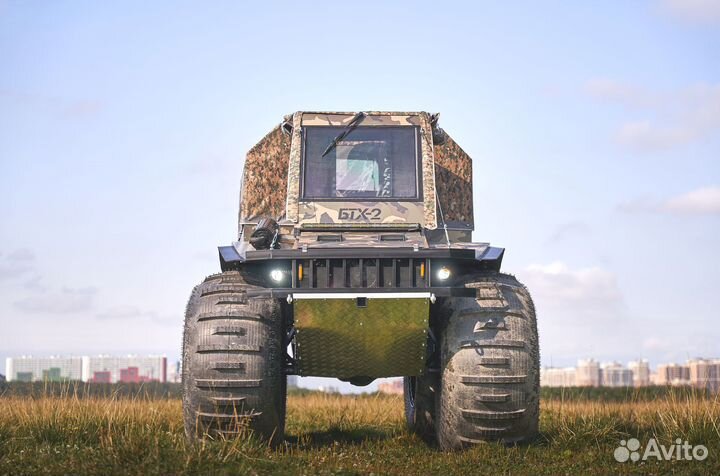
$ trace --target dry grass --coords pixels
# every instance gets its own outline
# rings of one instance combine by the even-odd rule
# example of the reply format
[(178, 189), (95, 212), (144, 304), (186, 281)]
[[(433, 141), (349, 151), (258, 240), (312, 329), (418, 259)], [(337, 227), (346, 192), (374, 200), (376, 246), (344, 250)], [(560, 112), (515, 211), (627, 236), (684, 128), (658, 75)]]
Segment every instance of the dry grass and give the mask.
[[(210, 442), (194, 446), (186, 445), (182, 425), (180, 401), (131, 399), (54, 397), (36, 398), (0, 397), (0, 474), (376, 474), (469, 474), (499, 472), (528, 474), (593, 473), (679, 473), (720, 474), (720, 401), (689, 395), (684, 398), (672, 395), (655, 401), (614, 403), (552, 400), (542, 402), (541, 436), (535, 443), (526, 446), (510, 447), (492, 443), (456, 453), (443, 453), (426, 445), (404, 429), (401, 398), (374, 395), (358, 397), (312, 394), (289, 397), (286, 443), (280, 448), (270, 449), (250, 439)], [(634, 437), (644, 441), (654, 436), (660, 443), (669, 444), (678, 438), (707, 446), (710, 454), (705, 461), (618, 463), (611, 456), (620, 439)]]

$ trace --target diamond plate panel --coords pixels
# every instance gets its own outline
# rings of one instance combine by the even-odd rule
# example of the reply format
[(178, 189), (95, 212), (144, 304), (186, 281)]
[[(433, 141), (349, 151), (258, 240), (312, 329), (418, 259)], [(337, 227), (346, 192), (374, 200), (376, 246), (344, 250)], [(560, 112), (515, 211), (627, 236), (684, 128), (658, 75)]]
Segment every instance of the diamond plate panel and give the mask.
[(296, 361), (300, 375), (345, 378), (364, 376), (375, 378), (397, 376), (415, 376), (423, 373), (425, 365), (429, 311), (429, 300), (425, 298), (368, 298), (365, 307), (360, 307), (354, 298), (298, 300), (294, 301), (294, 312), (297, 350)]

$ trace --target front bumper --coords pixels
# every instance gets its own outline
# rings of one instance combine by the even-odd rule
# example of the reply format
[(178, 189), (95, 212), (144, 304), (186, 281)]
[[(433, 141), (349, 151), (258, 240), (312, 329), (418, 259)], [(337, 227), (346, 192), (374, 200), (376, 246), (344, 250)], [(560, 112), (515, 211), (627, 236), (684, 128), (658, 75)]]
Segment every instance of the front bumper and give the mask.
[[(438, 296), (473, 296), (473, 290), (464, 288), (463, 276), (481, 271), (499, 271), (505, 249), (480, 245), (475, 248), (435, 248), (415, 250), (411, 248), (339, 248), (252, 250), (239, 250), (237, 244), (219, 248), (221, 267), (223, 271), (238, 270), (256, 285), (248, 294), (286, 298), (296, 293), (323, 294), (362, 293), (393, 293), (426, 292)], [(440, 279), (435, 270), (447, 267), (452, 271), (452, 279)], [(278, 280), (270, 279), (271, 273), (277, 275), (279, 270), (282, 278)]]
[(407, 248), (369, 248), (352, 247), (293, 249), (247, 250), (245, 245), (239, 241), (232, 245), (218, 247), (221, 265), (224, 271), (244, 262), (271, 260), (304, 259), (382, 258), (415, 258), (471, 260), (490, 263), (500, 267), (504, 253), (504, 248), (485, 246), (472, 247), (426, 248), (419, 249)]

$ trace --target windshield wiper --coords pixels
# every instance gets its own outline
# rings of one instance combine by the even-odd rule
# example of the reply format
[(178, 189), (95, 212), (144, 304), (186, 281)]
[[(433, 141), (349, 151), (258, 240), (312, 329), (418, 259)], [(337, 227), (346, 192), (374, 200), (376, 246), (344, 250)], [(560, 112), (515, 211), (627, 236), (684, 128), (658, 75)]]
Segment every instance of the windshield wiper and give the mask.
[(322, 154), (322, 157), (326, 156), (332, 149), (336, 147), (338, 143), (342, 140), (359, 125), (359, 123), (368, 115), (364, 112), (358, 112), (352, 119), (341, 133), (335, 137), (332, 141), (327, 147)]

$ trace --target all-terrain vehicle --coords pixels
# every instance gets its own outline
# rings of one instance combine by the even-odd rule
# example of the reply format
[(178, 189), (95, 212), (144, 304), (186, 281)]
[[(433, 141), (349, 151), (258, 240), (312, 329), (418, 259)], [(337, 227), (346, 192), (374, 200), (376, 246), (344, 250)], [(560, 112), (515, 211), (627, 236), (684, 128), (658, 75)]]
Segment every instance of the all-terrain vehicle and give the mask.
[(438, 116), (422, 112), (297, 112), (289, 116), (250, 150), (245, 161), (240, 204), (238, 241), (219, 248), (221, 273), (210, 276), (193, 290), (186, 311), (183, 350), (184, 421), (188, 438), (227, 437), (249, 432), (274, 443), (283, 441), (287, 375), (335, 377), (362, 386), (380, 377), (404, 377), (405, 413), (410, 429), (450, 450), (488, 439), (515, 442), (531, 439), (537, 432), (539, 411), (539, 346), (534, 306), (527, 289), (512, 276), (500, 273), (504, 249), (470, 241), (474, 225), (471, 158), (438, 126)]

